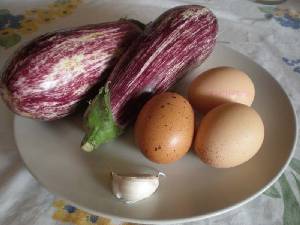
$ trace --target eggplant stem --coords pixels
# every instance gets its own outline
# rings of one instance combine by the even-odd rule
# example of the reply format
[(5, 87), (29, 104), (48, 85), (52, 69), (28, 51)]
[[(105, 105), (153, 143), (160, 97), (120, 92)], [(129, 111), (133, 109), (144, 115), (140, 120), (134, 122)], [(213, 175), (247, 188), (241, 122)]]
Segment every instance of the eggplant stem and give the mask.
[(90, 152), (96, 149), (100, 145), (119, 136), (122, 130), (118, 127), (113, 118), (111, 109), (109, 87), (108, 89), (109, 82), (99, 90), (99, 94), (95, 97), (87, 109), (84, 116), (84, 125), (87, 129), (86, 134), (81, 144), (81, 148), (85, 151)]

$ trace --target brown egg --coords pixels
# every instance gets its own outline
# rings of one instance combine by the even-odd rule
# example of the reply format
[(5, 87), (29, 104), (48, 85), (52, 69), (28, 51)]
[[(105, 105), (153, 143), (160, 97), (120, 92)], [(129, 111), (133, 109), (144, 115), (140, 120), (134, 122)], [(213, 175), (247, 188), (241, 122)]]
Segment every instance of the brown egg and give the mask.
[(202, 161), (214, 167), (221, 168), (227, 168), (239, 165), (247, 161), (257, 153), (263, 143), (264, 135), (264, 125), (258, 113), (252, 108), (245, 105), (234, 103), (229, 103), (222, 105), (215, 108), (206, 114), (202, 120), (198, 129), (195, 140), (195, 150)]
[(229, 67), (220, 67), (211, 69), (201, 74), (195, 79), (193, 81), (189, 88), (188, 93), (188, 97), (190, 102), (195, 109), (202, 112), (206, 112), (210, 110), (215, 107), (225, 103), (239, 103), (251, 106), (254, 99), (255, 93), (255, 89), (253, 84), (251, 80), (248, 75), (241, 71), (237, 69)]
[(194, 132), (194, 115), (192, 107), (186, 99), (178, 94), (170, 92), (166, 92), (155, 96), (147, 102), (139, 113), (135, 126), (135, 137), (137, 144), (145, 156), (152, 161), (159, 163), (169, 163), (178, 160), (186, 154), (191, 146)]

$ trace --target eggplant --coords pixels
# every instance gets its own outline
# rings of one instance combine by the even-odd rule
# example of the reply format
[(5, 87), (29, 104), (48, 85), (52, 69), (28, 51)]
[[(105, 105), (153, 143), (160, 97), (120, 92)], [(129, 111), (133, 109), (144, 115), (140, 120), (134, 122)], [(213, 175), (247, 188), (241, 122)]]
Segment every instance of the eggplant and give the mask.
[(86, 97), (90, 94), (92, 89), (98, 90), (105, 82), (110, 72), (121, 56), (129, 46), (138, 36), (143, 31), (136, 22), (122, 19), (118, 21), (88, 25), (46, 34), (35, 39), (16, 52), (12, 59), (3, 73), (0, 82), (0, 94), (11, 110), (17, 114), (34, 119), (47, 120), (56, 120), (71, 114)]
[(163, 92), (169, 89), (191, 69), (196, 66), (200, 65), (212, 52), (216, 42), (216, 37), (218, 29), (217, 20), (215, 16), (208, 8), (198, 5), (186, 5), (173, 8), (166, 11), (153, 22), (147, 25), (146, 29), (133, 43), (122, 57), (115, 67), (106, 84), (99, 92), (87, 109), (84, 118), (84, 122), (86, 129), (86, 134), (81, 144), (81, 148), (86, 151), (93, 151), (101, 144), (113, 139), (120, 135), (123, 131), (136, 117), (139, 110), (148, 99), (155, 94)]

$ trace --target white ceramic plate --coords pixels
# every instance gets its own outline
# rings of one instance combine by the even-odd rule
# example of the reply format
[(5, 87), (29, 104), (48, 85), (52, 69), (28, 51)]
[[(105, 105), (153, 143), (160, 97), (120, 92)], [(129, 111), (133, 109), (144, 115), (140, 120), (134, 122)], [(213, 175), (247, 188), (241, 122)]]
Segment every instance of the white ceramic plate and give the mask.
[[(202, 163), (191, 150), (184, 158), (170, 165), (159, 165), (151, 162), (142, 155), (134, 144), (131, 128), (124, 135), (115, 141), (104, 145), (97, 151), (90, 153), (86, 153), (80, 150), (79, 146), (83, 135), (79, 125), (72, 118), (54, 122), (43, 122), (17, 117), (15, 121), (15, 136), (19, 150), (27, 167), (40, 182), (51, 191), (70, 201), (76, 205), (94, 214), (111, 217), (133, 222), (146, 223), (173, 223), (190, 221), (208, 217), (222, 213), (247, 202), (260, 194), (277, 179), (290, 160), (295, 142), (296, 132), (296, 124), (294, 111), (287, 96), (280, 86), (267, 71), (241, 54), (223, 46), (217, 46), (214, 52), (203, 65), (186, 76), (174, 89), (184, 95), (191, 80), (200, 72), (212, 67), (224, 65), (239, 68), (248, 73), (256, 86), (256, 96), (253, 106), (262, 117), (265, 127), (265, 139), (260, 151), (248, 162), (235, 168), (227, 169), (214, 169)], [(127, 205), (119, 201), (112, 195), (110, 185), (110, 171), (125, 168), (129, 168), (136, 164), (154, 167), (166, 173), (167, 177), (162, 179), (159, 189), (152, 197), (132, 205)]]

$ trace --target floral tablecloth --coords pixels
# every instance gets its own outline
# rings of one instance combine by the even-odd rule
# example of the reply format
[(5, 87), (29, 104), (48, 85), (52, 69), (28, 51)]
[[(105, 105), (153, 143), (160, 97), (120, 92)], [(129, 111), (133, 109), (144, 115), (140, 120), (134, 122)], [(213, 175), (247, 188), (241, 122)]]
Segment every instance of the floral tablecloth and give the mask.
[[(282, 85), (292, 101), (299, 116), (300, 114), (300, 0), (289, 0), (279, 5), (268, 6), (256, 3), (252, 0), (228, 0), (224, 1), (212, 0), (199, 0), (161, 1), (151, 0), (156, 4), (162, 3), (170, 7), (182, 4), (202, 4), (212, 9), (219, 19), (220, 29), (218, 41), (250, 57), (270, 72)], [(27, 224), (34, 225), (70, 224), (83, 225), (126, 224), (126, 221), (114, 221), (108, 218), (101, 218), (87, 213), (61, 200), (43, 188), (30, 174), (23, 165), (14, 142), (12, 124), (13, 116), (0, 100), (0, 111), (5, 117), (0, 119), (0, 225), (16, 225)], [(0, 2), (0, 67), (2, 67), (6, 60), (22, 42), (29, 40), (38, 35), (55, 29), (95, 22), (95, 17), (91, 16), (88, 10), (100, 8), (106, 0), (98, 1), (64, 0), (50, 1), (27, 0), (23, 1), (7, 0)], [(219, 225), (225, 224), (248, 225), (258, 224), (263, 225), (275, 224), (280, 225), (300, 225), (300, 143), (298, 143), (296, 153), (289, 166), (285, 172), (274, 185), (263, 194), (244, 206), (222, 215), (189, 224), (210, 225), (214, 224)]]

